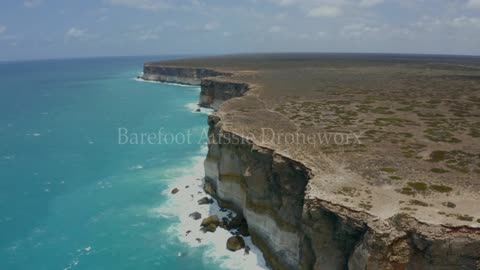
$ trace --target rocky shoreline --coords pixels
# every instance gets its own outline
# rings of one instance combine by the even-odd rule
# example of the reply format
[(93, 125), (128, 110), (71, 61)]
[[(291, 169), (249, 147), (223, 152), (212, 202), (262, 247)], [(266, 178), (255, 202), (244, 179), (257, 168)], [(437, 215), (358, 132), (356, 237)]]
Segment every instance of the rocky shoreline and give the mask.
[[(235, 82), (228, 83), (224, 72), (177, 67), (156, 67), (146, 64), (143, 79), (202, 85), (202, 92), (199, 103), (204, 106), (218, 109), (219, 113), (211, 115), (208, 120), (210, 137), (218, 138), (219, 142), (210, 144), (205, 164), (205, 191), (218, 200), (221, 206), (235, 211), (244, 217), (255, 245), (261, 249), (268, 264), (274, 269), (469, 269), (480, 269), (480, 230), (477, 228), (439, 224), (427, 224), (405, 214), (397, 214), (385, 220), (370, 214), (366, 211), (360, 211), (310, 194), (310, 180), (314, 174), (308, 166), (268, 148), (251, 141), (246, 144), (223, 143), (222, 139), (242, 136), (232, 131), (222, 123), (220, 104), (232, 98), (245, 95), (250, 88), (248, 84)], [(224, 75), (221, 79), (213, 78)]]
[(203, 161), (206, 151), (206, 147), (201, 149), (192, 159), (190, 165), (181, 168), (182, 174), (176, 174), (175, 178), (162, 193), (169, 197), (168, 201), (157, 208), (152, 209), (152, 214), (179, 221), (166, 230), (172, 235), (170, 241), (178, 241), (184, 244), (176, 252), (178, 257), (201, 256), (209, 265), (226, 269), (242, 269), (263, 270), (268, 269), (261, 252), (252, 242), (242, 217), (231, 210), (221, 207), (218, 202), (204, 191), (204, 179), (198, 177), (203, 173)]
[[(245, 242), (244, 238), (250, 236), (247, 223), (244, 217), (240, 214), (235, 214), (232, 212), (225, 209), (221, 209), (222, 212), (228, 212), (225, 216), (221, 218), (216, 214), (203, 218), (201, 213), (195, 211), (189, 214), (189, 217), (194, 220), (201, 220), (200, 229), (203, 233), (214, 233), (219, 228), (229, 231), (233, 235), (227, 239), (226, 248), (231, 251), (236, 251), (244, 249), (245, 255), (249, 255), (250, 248)], [(207, 197), (203, 197), (197, 201), (197, 205), (209, 205), (214, 203), (213, 199)], [(180, 191), (177, 187), (171, 190), (171, 195), (176, 195)], [(197, 242), (201, 242), (202, 238), (197, 238)], [(187, 235), (192, 232), (189, 230), (185, 232)], [(185, 186), (185, 190), (189, 188), (189, 186)]]

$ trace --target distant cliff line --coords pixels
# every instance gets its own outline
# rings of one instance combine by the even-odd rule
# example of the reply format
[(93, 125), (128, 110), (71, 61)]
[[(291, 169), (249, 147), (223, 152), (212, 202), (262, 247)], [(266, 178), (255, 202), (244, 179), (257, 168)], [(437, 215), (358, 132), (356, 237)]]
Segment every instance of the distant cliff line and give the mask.
[(244, 83), (238, 83), (213, 79), (213, 77), (227, 77), (232, 75), (231, 73), (218, 71), (210, 69), (184, 67), (180, 68), (176, 67), (160, 66), (153, 64), (146, 63), (144, 67), (144, 72), (140, 77), (145, 80), (184, 84), (189, 85), (196, 85), (201, 86), (201, 92), (199, 100), (199, 106), (218, 110), (221, 103), (233, 97), (240, 97), (249, 90), (249, 86)]

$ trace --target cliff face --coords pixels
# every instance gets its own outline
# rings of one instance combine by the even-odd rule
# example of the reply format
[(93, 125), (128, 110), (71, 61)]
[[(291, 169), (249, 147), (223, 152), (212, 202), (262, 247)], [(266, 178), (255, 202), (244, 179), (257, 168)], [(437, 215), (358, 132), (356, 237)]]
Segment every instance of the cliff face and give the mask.
[(301, 164), (276, 154), (271, 150), (259, 147), (250, 143), (241, 143), (242, 138), (234, 134), (224, 131), (219, 118), (212, 115), (209, 119), (210, 128), (209, 133), (210, 138), (209, 151), (205, 162), (207, 190), (225, 206), (243, 214), (247, 221), (254, 242), (261, 248), (270, 264), (277, 269), (296, 269), (300, 262), (301, 224), (304, 201), (304, 191), (309, 178), (309, 171)]
[(398, 214), (387, 220), (380, 220), (376, 218), (367, 218), (364, 214), (346, 209), (312, 197), (305, 202), (305, 211), (303, 217), (304, 248), (313, 254), (305, 253), (304, 261), (309, 263), (307, 269), (386, 269), (391, 270), (410, 269), (414, 270), (457, 269), (480, 269), (480, 243), (478, 230), (466, 227), (454, 227), (426, 224), (403, 214)]
[(145, 64), (143, 75), (140, 77), (145, 80), (184, 84), (191, 85), (201, 85), (201, 91), (199, 99), (199, 105), (203, 107), (210, 108), (218, 110), (220, 104), (229, 99), (235, 97), (239, 97), (248, 91), (248, 85), (244, 83), (240, 83), (228, 82), (216, 79), (207, 79), (210, 77), (229, 76), (231, 74), (224, 72), (220, 72), (213, 70), (198, 68), (179, 68)]
[(144, 71), (141, 77), (145, 80), (158, 81), (162, 82), (177, 83), (192, 85), (200, 85), (202, 79), (207, 77), (211, 77), (223, 75), (227, 75), (228, 74), (212, 70), (196, 68), (182, 68), (168, 67), (153, 65), (149, 65), (148, 63), (144, 65)]
[[(344, 206), (326, 201), (309, 194), (309, 180), (314, 176), (311, 170), (301, 163), (279, 154), (273, 150), (259, 145), (229, 130), (222, 124), (221, 113), (209, 116), (209, 149), (205, 163), (205, 190), (217, 199), (221, 205), (243, 214), (247, 221), (250, 233), (254, 242), (263, 252), (268, 263), (275, 269), (376, 269), (380, 270), (423, 269), (439, 270), (456, 269), (480, 269), (480, 231), (473, 228), (426, 224), (404, 214), (399, 214), (385, 221), (362, 211), (355, 211)], [(208, 79), (201, 80), (201, 90), (200, 104), (218, 109), (221, 102), (244, 94), (249, 88), (247, 84)], [(191, 73), (197, 81), (200, 73), (178, 68), (176, 72), (169, 67), (166, 72), (158, 75), (182, 78), (174, 82), (182, 83)], [(161, 67), (154, 72), (164, 72)]]
[(420, 222), (406, 215), (399, 214), (388, 220), (380, 220), (361, 213), (308, 196), (308, 182), (312, 175), (309, 169), (300, 163), (280, 155), (269, 149), (261, 147), (237, 135), (223, 129), (221, 119), (213, 114), (209, 119), (209, 151), (205, 161), (206, 183), (206, 190), (224, 206), (243, 214), (247, 221), (254, 243), (262, 250), (267, 261), (274, 269), (364, 269), (387, 270), (416, 269), (480, 269), (480, 235), (478, 230), (461, 227), (431, 226)]
[(238, 83), (221, 81), (217, 80), (207, 79), (203, 79), (201, 82), (201, 89), (199, 105), (203, 107), (208, 107), (213, 109), (218, 110), (220, 104), (227, 100), (231, 98), (243, 96), (248, 90), (248, 85), (244, 83)]

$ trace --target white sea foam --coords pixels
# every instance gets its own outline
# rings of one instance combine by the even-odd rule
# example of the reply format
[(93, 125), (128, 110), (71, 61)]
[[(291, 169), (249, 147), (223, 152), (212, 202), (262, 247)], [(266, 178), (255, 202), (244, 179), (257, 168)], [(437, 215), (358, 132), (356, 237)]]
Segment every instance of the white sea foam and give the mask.
[(199, 90), (200, 90), (200, 87), (196, 85), (191, 85), (175, 83), (165, 82), (156, 81), (150, 80), (146, 80), (139, 77), (132, 78), (135, 80), (135, 81), (148, 83), (165, 84), (171, 85), (178, 86), (182, 87), (195, 88)]
[(63, 269), (64, 270), (68, 270), (76, 268), (76, 266), (80, 263), (80, 259), (82, 256), (86, 256), (91, 254), (92, 248), (91, 246), (88, 246), (82, 249), (77, 249), (76, 251), (77, 253), (73, 255), (75, 256), (72, 260), (68, 265), (68, 266)]
[(128, 168), (131, 170), (139, 170), (144, 168), (144, 166), (142, 165), (135, 165)]
[[(206, 145), (202, 150), (200, 155), (192, 159), (192, 166), (186, 167), (179, 170), (175, 169), (168, 172), (168, 176), (174, 179), (167, 189), (163, 191), (163, 195), (169, 197), (168, 201), (158, 208), (152, 209), (152, 213), (163, 218), (169, 217), (178, 219), (179, 223), (172, 226), (168, 229), (169, 233), (182, 242), (187, 244), (193, 248), (202, 246), (207, 248), (203, 255), (205, 261), (213, 261), (222, 267), (228, 269), (246, 269), (250, 270), (259, 269), (268, 269), (266, 265), (261, 251), (253, 245), (250, 237), (244, 237), (245, 242), (251, 249), (247, 256), (243, 250), (232, 252), (226, 249), (226, 243), (228, 238), (232, 236), (232, 233), (219, 227), (214, 233), (203, 233), (200, 229), (201, 220), (211, 215), (217, 215), (220, 219), (229, 215), (235, 215), (229, 211), (222, 211), (215, 200), (213, 204), (207, 205), (198, 205), (197, 201), (206, 196), (210, 198), (203, 190), (203, 181), (199, 178), (204, 175), (203, 162), (206, 152)], [(193, 212), (199, 212), (203, 217), (198, 220), (193, 220), (189, 215)], [(170, 193), (175, 187), (180, 191), (174, 195)], [(182, 256), (184, 256), (184, 251), (179, 251)]]
[[(151, 213), (162, 218), (179, 220), (168, 229), (168, 233), (174, 238), (173, 241), (178, 240), (189, 245), (191, 248), (206, 247), (203, 260), (207, 262), (214, 262), (226, 269), (244, 269), (249, 270), (264, 269), (268, 269), (262, 254), (260, 250), (252, 243), (251, 237), (244, 237), (245, 243), (250, 247), (250, 251), (247, 256), (242, 249), (236, 252), (232, 252), (226, 249), (226, 243), (232, 233), (219, 227), (214, 233), (204, 233), (200, 230), (200, 226), (202, 219), (212, 215), (217, 215), (220, 219), (229, 215), (235, 215), (229, 211), (222, 211), (215, 200), (213, 204), (207, 205), (198, 205), (198, 200), (204, 197), (210, 197), (203, 191), (203, 179), (204, 173), (203, 162), (208, 150), (205, 144), (198, 155), (192, 158), (191, 166), (171, 169), (164, 173), (172, 180), (167, 189), (161, 193), (169, 199), (158, 208), (151, 209)], [(186, 108), (195, 113), (200, 113), (211, 114), (213, 110), (199, 107), (197, 103), (190, 103), (185, 105)], [(193, 220), (189, 215), (193, 212), (199, 212), (203, 217), (198, 220)], [(200, 86), (195, 86), (171, 83), (165, 83), (167, 84), (185, 87), (189, 87), (200, 91)], [(140, 78), (135, 78), (135, 81), (151, 83), (164, 83), (162, 82), (144, 80)], [(188, 252), (179, 249), (178, 256), (188, 256)], [(180, 191), (175, 194), (170, 193), (175, 187)]]
[(213, 113), (215, 111), (212, 109), (200, 107), (197, 103), (189, 103), (184, 106), (192, 112), (195, 113), (201, 113), (209, 115)]

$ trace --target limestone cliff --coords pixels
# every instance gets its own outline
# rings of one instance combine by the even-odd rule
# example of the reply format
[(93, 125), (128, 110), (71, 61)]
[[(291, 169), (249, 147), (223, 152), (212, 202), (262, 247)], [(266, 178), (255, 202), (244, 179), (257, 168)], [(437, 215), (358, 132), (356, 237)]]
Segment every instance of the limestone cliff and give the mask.
[(203, 107), (207, 107), (212, 108), (218, 110), (220, 105), (225, 101), (231, 98), (243, 96), (248, 90), (248, 85), (244, 83), (240, 83), (232, 82), (210, 79), (209, 78), (201, 80), (201, 89), (199, 105)]
[[(405, 214), (399, 214), (385, 220), (309, 194), (309, 180), (314, 177), (312, 171), (302, 163), (280, 154), (273, 149), (262, 146), (226, 128), (222, 122), (221, 113), (209, 116), (209, 150), (205, 161), (206, 183), (205, 190), (218, 199), (221, 205), (243, 214), (246, 219), (254, 243), (262, 250), (267, 261), (273, 269), (376, 269), (380, 270), (421, 269), (480, 269), (480, 231), (474, 228), (461, 226), (457, 227), (444, 225), (423, 223)], [(186, 68), (167, 68), (159, 67), (146, 67), (144, 77), (172, 82), (200, 84), (202, 88), (200, 100), (200, 104), (222, 110), (220, 104), (226, 100), (244, 95), (249, 88), (248, 84), (229, 82), (224, 78), (214, 80), (215, 71)], [(226, 73), (217, 72), (220, 77)]]
[(276, 269), (295, 269), (300, 263), (301, 224), (304, 201), (304, 191), (309, 178), (309, 171), (301, 164), (277, 154), (271, 149), (262, 148), (250, 143), (243, 143), (241, 138), (236, 135), (223, 130), (220, 119), (215, 116), (209, 116), (209, 128), (210, 141), (208, 154), (205, 163), (206, 183), (210, 186), (207, 190), (225, 206), (243, 214), (247, 221), (254, 243), (261, 248), (270, 264)]
[(310, 170), (300, 163), (280, 155), (274, 151), (251, 143), (237, 143), (245, 140), (223, 129), (221, 119), (213, 114), (209, 119), (211, 141), (205, 165), (208, 190), (226, 207), (236, 210), (245, 216), (255, 244), (259, 246), (273, 269), (392, 269), (479, 269), (480, 249), (480, 234), (478, 230), (465, 227), (432, 226), (418, 221), (405, 215), (397, 215), (388, 220), (381, 220), (370, 216), (308, 195), (308, 182), (311, 176)]
[(164, 66), (158, 66), (153, 64), (145, 63), (144, 68), (143, 74), (141, 77), (142, 79), (147, 80), (165, 82), (174, 83), (178, 83), (190, 85), (200, 85), (201, 80), (208, 77), (215, 76), (224, 75), (228, 74), (212, 70), (196, 68), (179, 68)]
[(221, 76), (228, 77), (230, 74), (226, 72), (221, 72), (213, 70), (197, 68), (179, 68), (164, 66), (160, 66), (147, 63), (144, 66), (144, 71), (141, 78), (145, 80), (184, 84), (191, 85), (201, 85), (201, 91), (199, 99), (199, 105), (207, 108), (211, 108), (218, 110), (220, 104), (229, 99), (235, 97), (239, 97), (248, 91), (248, 85), (244, 83), (239, 83), (219, 80), (217, 79), (209, 79), (209, 77), (217, 77)]

